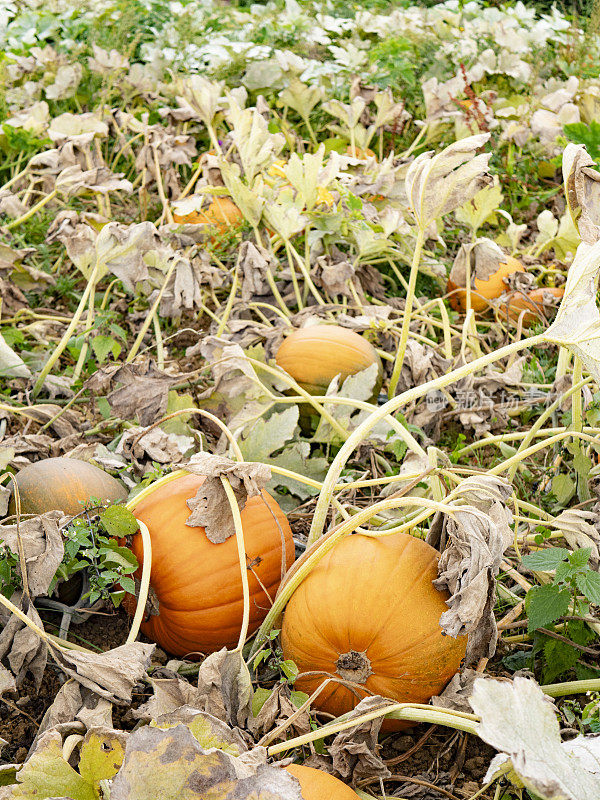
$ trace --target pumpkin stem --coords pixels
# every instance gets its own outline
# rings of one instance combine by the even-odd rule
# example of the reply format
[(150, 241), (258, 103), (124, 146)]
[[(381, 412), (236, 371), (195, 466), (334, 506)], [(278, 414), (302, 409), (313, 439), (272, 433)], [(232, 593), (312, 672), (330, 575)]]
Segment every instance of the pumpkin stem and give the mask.
[(336, 663), (336, 672), (345, 680), (361, 684), (366, 683), (367, 678), (372, 674), (371, 663), (366, 655), (366, 651), (360, 652), (352, 650), (348, 652), (340, 655)]

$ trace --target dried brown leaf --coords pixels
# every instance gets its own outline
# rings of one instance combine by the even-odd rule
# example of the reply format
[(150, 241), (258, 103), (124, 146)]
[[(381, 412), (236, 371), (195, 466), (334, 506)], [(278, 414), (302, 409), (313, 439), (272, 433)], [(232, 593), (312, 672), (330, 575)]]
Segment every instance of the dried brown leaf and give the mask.
[(220, 477), (228, 477), (241, 511), (244, 507), (247, 499), (259, 495), (271, 478), (271, 470), (267, 465), (253, 462), (237, 463), (225, 457), (202, 452), (195, 455), (184, 465), (187, 471), (207, 477), (194, 496), (186, 502), (192, 512), (186, 521), (186, 525), (193, 527), (204, 527), (209, 540), (214, 543), (220, 543), (236, 533), (231, 508)]

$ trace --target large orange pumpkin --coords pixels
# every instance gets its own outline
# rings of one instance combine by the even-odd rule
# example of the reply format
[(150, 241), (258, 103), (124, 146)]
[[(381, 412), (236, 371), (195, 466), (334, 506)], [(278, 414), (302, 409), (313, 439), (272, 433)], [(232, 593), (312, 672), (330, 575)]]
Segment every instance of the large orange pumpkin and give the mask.
[[(516, 272), (524, 272), (525, 268), (521, 262), (510, 256), (506, 256), (505, 262), (500, 264), (499, 269), (486, 280), (476, 278), (471, 293), (471, 306), (473, 310), (480, 312), (486, 310), (490, 305), (488, 301), (499, 297), (508, 289), (503, 279)], [(450, 293), (449, 302), (452, 308), (457, 311), (466, 311), (466, 302), (467, 294), (466, 289), (459, 286), (449, 279), (447, 285), (447, 292)]]
[[(94, 498), (112, 503), (126, 500), (128, 492), (118, 480), (91, 463), (67, 457), (58, 457), (45, 459), (29, 465), (18, 472), (15, 476), (21, 503), (21, 512), (25, 514), (40, 514), (54, 510), (59, 510), (68, 515), (76, 515), (83, 511), (84, 505)], [(14, 497), (11, 501), (10, 513), (15, 513)]]
[(225, 233), (228, 229), (238, 226), (243, 220), (243, 215), (241, 211), (233, 201), (228, 197), (215, 197), (206, 210), (196, 211), (183, 215), (173, 213), (173, 219), (175, 223), (182, 224), (188, 223), (193, 224), (207, 224), (216, 226), (221, 234)]
[(340, 374), (342, 380), (367, 368), (375, 363), (379, 368), (379, 378), (376, 391), (379, 391), (382, 371), (380, 359), (374, 347), (363, 337), (357, 333), (337, 325), (322, 324), (294, 330), (283, 342), (276, 353), (276, 363), (292, 377), (308, 392), (315, 395), (322, 395), (336, 375)]
[(500, 316), (505, 319), (509, 319), (512, 321), (518, 321), (522, 311), (526, 312), (523, 316), (523, 326), (528, 327), (544, 318), (543, 313), (545, 309), (544, 299), (549, 296), (558, 300), (562, 298), (564, 294), (564, 287), (540, 287), (532, 290), (525, 294), (518, 292), (510, 295), (504, 302), (501, 299), (498, 309)]
[(358, 795), (348, 786), (330, 774), (320, 770), (302, 765), (292, 764), (284, 768), (297, 779), (300, 784), (303, 800), (358, 800)]
[[(159, 614), (149, 616), (142, 625), (141, 631), (168, 652), (178, 656), (197, 652), (206, 653), (237, 644), (243, 616), (243, 596), (236, 536), (231, 537), (221, 544), (211, 544), (202, 527), (188, 527), (185, 523), (191, 512), (185, 501), (194, 497), (205, 477), (191, 474), (185, 474), (164, 483), (129, 507), (136, 517), (148, 526), (152, 544), (151, 586), (159, 602)], [(294, 545), (290, 528), (285, 515), (270, 495), (264, 491), (262, 495), (249, 499), (241, 513), (247, 561), (251, 568), (248, 573), (250, 596), (250, 632), (256, 630), (266, 615), (280, 583), (282, 570), (290, 566), (294, 559)], [(143, 560), (143, 548), (140, 534), (133, 538), (132, 549), (140, 564), (139, 577)], [(131, 599), (125, 605), (131, 613), (135, 608), (135, 602)]]
[[(406, 534), (400, 533), (376, 538), (354, 534), (338, 542), (314, 568), (294, 592), (285, 610), (281, 634), (284, 657), (295, 662), (301, 674), (294, 687), (310, 694), (329, 676), (354, 683), (353, 689), (333, 680), (318, 696), (314, 703), (316, 707), (337, 717), (351, 710), (365, 695), (376, 694), (401, 702), (425, 703), (440, 692), (459, 668), (466, 651), (466, 637), (452, 638), (443, 634), (439, 620), (447, 605), (448, 594), (435, 588), (431, 582), (437, 577), (438, 552), (425, 542)], [(301, 673), (317, 673), (303, 677)]]

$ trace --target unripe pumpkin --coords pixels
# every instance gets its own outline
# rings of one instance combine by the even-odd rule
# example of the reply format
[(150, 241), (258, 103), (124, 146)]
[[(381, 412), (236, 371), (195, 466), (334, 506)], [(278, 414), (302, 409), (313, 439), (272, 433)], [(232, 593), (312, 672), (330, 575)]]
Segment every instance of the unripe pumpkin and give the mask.
[[(93, 498), (112, 503), (127, 500), (128, 493), (124, 486), (116, 479), (98, 467), (88, 462), (66, 457), (56, 457), (35, 462), (25, 467), (15, 475), (21, 503), (21, 514), (40, 514), (59, 509), (65, 514), (74, 516), (83, 511), (84, 505)], [(8, 513), (15, 514), (15, 502), (13, 496)]]
[(355, 332), (337, 325), (322, 324), (294, 330), (283, 342), (276, 353), (276, 363), (290, 375), (303, 388), (312, 395), (324, 395), (333, 378), (339, 374), (342, 380), (367, 368), (373, 364), (378, 364), (379, 376), (375, 393), (377, 394), (381, 385), (382, 368), (380, 359), (374, 347), (363, 337)]
[[(500, 264), (499, 268), (486, 280), (475, 278), (473, 287), (471, 291), (471, 306), (473, 310), (481, 312), (486, 310), (490, 305), (488, 301), (498, 297), (508, 289), (503, 279), (517, 272), (524, 272), (525, 268), (520, 261), (510, 256), (505, 256), (505, 262)], [(466, 311), (466, 302), (467, 294), (466, 289), (459, 286), (449, 278), (447, 285), (447, 291), (450, 295), (448, 299), (452, 308), (457, 311)]]
[(541, 287), (528, 291), (526, 295), (520, 292), (516, 292), (508, 297), (505, 302), (501, 301), (498, 307), (499, 316), (506, 320), (518, 321), (522, 311), (527, 311), (523, 316), (523, 326), (528, 327), (543, 318), (544, 304), (544, 298), (549, 295), (557, 299), (561, 299), (564, 294), (564, 287)]
[(175, 213), (173, 215), (174, 222), (180, 224), (208, 224), (216, 226), (220, 233), (224, 233), (230, 228), (238, 226), (243, 220), (243, 215), (241, 211), (233, 201), (228, 197), (215, 197), (206, 210), (194, 211), (188, 214), (182, 215)]
[[(169, 653), (179, 656), (196, 652), (209, 653), (225, 647), (232, 648), (237, 644), (243, 616), (243, 594), (236, 537), (232, 536), (222, 543), (214, 544), (207, 538), (204, 528), (186, 526), (185, 522), (191, 513), (186, 501), (194, 496), (205, 478), (197, 475), (186, 474), (157, 485), (156, 489), (129, 506), (135, 516), (148, 526), (152, 544), (151, 586), (159, 602), (159, 614), (149, 616), (141, 626), (142, 632)], [(250, 600), (250, 633), (257, 629), (267, 613), (280, 582), (282, 569), (290, 566), (294, 559), (294, 544), (287, 518), (273, 498), (264, 490), (262, 496), (250, 497), (241, 513), (247, 562), (252, 568), (248, 573)], [(131, 547), (141, 566), (136, 577), (141, 577), (143, 550), (141, 535), (137, 534), (133, 539)], [(130, 595), (124, 605), (131, 614), (135, 609), (135, 601)]]
[[(334, 676), (353, 683), (352, 689), (333, 680), (314, 700), (314, 706), (337, 717), (351, 710), (365, 695), (376, 694), (401, 702), (427, 703), (432, 696), (439, 694), (459, 668), (466, 651), (467, 637), (453, 638), (442, 633), (440, 615), (447, 610), (448, 593), (434, 588), (432, 581), (437, 578), (438, 551), (423, 541), (402, 532), (387, 536), (375, 537), (353, 534), (339, 541), (315, 566), (294, 592), (285, 609), (281, 633), (284, 658), (293, 660), (301, 673), (295, 684), (296, 689), (312, 694), (327, 677)], [(401, 723), (387, 723), (386, 728), (407, 727)]]
[(358, 795), (348, 786), (330, 774), (317, 769), (297, 764), (291, 764), (284, 768), (296, 778), (300, 784), (303, 800), (358, 800)]

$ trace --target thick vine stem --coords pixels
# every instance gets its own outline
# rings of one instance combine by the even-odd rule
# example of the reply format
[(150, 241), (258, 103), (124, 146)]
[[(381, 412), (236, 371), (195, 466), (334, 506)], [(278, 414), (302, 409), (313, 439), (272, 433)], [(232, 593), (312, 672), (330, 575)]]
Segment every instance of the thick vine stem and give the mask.
[(327, 725), (305, 734), (267, 748), (268, 755), (271, 756), (357, 726), (381, 717), (400, 720), (441, 725), (476, 735), (479, 729), (478, 719), (475, 715), (443, 709), (435, 708), (422, 704), (398, 703), (386, 706), (345, 721), (341, 718)]
[(131, 644), (136, 640), (144, 615), (150, 584), (152, 556), (152, 547), (150, 535), (148, 528), (141, 520), (137, 520), (139, 527), (143, 545), (143, 558), (142, 573), (136, 608), (129, 633), (125, 644)]
[(134, 359), (142, 344), (144, 336), (148, 330), (157, 311), (162, 298), (170, 279), (177, 264), (178, 260), (174, 258), (167, 271), (165, 278), (156, 298), (142, 326), (139, 331), (128, 355), (125, 363), (129, 363)]
[(241, 576), (243, 595), (243, 615), (238, 644), (236, 648), (236, 652), (241, 652), (245, 642), (248, 632), (250, 612), (250, 600), (248, 576), (247, 561), (241, 515), (238, 503), (228, 478), (225, 476), (221, 476), (221, 481), (227, 496), (231, 509), (234, 522)]
[(373, 412), (350, 436), (340, 449), (332, 463), (325, 478), (322, 491), (316, 506), (307, 545), (314, 543), (321, 535), (325, 526), (328, 509), (335, 486), (350, 456), (376, 424), (389, 414), (393, 413), (405, 405), (422, 397), (430, 391), (447, 386), (498, 360), (520, 350), (540, 344), (546, 341), (544, 333), (524, 340), (512, 343), (422, 385), (414, 387), (393, 398)]
[(409, 279), (408, 289), (405, 303), (404, 314), (401, 330), (399, 345), (388, 390), (388, 396), (390, 399), (394, 397), (404, 361), (405, 354), (409, 336), (412, 311), (414, 302), (416, 283), (422, 251), (425, 240), (425, 232), (419, 227), (415, 244)]
[(38, 395), (42, 388), (46, 378), (66, 347), (82, 315), (91, 293), (95, 286), (101, 266), (101, 262), (97, 260), (84, 291), (77, 309), (74, 314), (68, 327), (57, 346), (50, 356), (39, 375), (33, 388), (32, 394), (34, 398)]

